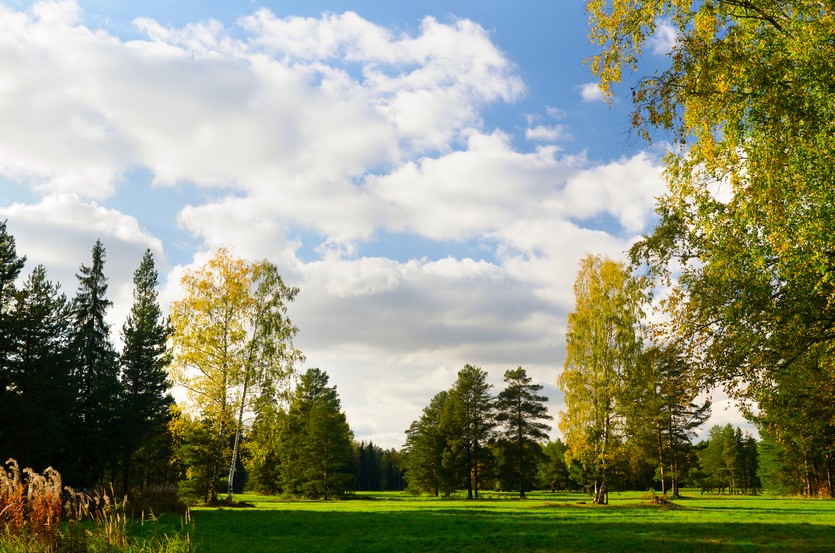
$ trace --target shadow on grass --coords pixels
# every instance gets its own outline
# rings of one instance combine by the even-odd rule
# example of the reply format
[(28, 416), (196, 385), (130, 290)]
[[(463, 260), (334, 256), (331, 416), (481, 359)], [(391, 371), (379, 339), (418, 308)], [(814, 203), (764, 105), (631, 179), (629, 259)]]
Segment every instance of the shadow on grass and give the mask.
[(746, 551), (774, 552), (790, 550), (794, 553), (828, 550), (832, 546), (833, 524), (734, 522), (701, 522), (688, 519), (686, 513), (677, 512), (674, 519), (655, 509), (638, 510), (634, 509), (585, 509), (567, 508), (494, 512), (487, 510), (438, 509), (374, 512), (349, 512), (298, 510), (201, 511), (194, 514), (197, 530), (197, 541), (203, 553), (235, 552), (385, 552), (389, 551), (452, 552), (560, 551), (609, 552), (644, 550), (659, 552)]

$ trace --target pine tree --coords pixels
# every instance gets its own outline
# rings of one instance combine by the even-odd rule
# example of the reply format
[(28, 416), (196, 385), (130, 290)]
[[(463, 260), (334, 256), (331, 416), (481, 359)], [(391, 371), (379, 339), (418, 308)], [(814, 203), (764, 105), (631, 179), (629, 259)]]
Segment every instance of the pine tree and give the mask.
[(171, 332), (158, 303), (158, 276), (151, 251), (147, 250), (134, 276), (133, 306), (122, 329), (123, 349), (120, 359), (122, 367), (120, 382), (121, 386), (121, 411), (119, 420), (124, 448), (122, 481), (123, 493), (127, 494), (130, 489), (134, 467), (134, 454), (164, 432), (170, 418), (170, 409), (174, 402), (169, 392), (170, 388), (166, 370), (170, 357), (166, 343)]
[(447, 437), (447, 448), (444, 453), (444, 467), (457, 474), (467, 490), (467, 499), (478, 498), (481, 469), (490, 457), (490, 450), (486, 447), (496, 425), (494, 417), (494, 401), (489, 392), (492, 386), (486, 382), (487, 373), (480, 368), (467, 364), (458, 374), (456, 382), (449, 393), (449, 399), (442, 414), (441, 426)]
[(502, 449), (505, 456), (505, 464), (511, 466), (520, 492), (520, 498), (525, 498), (525, 489), (532, 481), (543, 455), (539, 442), (547, 438), (548, 425), (540, 421), (551, 419), (547, 412), (547, 397), (538, 394), (544, 386), (532, 383), (531, 379), (521, 366), (516, 369), (505, 371), (504, 378), (507, 386), (498, 396), (496, 402), (496, 421), (502, 425), (501, 435), (505, 443)]
[(76, 471), (67, 479), (86, 485), (99, 483), (108, 465), (114, 461), (119, 450), (116, 429), (117, 406), (119, 388), (117, 355), (110, 339), (110, 328), (105, 319), (107, 309), (113, 304), (106, 298), (107, 280), (104, 275), (105, 249), (98, 239), (92, 250), (92, 266), (81, 265), (78, 275), (79, 285), (73, 305), (73, 319), (71, 347), (75, 366), (75, 378), (78, 385), (74, 436)]

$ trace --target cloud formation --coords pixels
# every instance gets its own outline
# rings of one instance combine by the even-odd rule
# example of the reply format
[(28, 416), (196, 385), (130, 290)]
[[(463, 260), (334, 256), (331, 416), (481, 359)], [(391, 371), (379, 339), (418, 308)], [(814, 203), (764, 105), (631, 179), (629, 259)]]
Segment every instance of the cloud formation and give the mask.
[[(514, 64), (478, 23), (425, 17), (414, 34), (396, 33), (350, 12), (313, 18), (279, 17), (265, 8), (240, 19), (233, 29), (213, 20), (172, 29), (146, 17), (134, 21), (141, 38), (128, 40), (88, 25), (75, 2), (36, 3), (28, 13), (0, 5), (0, 163), (0, 177), (31, 187), (37, 203), (0, 206), (23, 252), (74, 291), (73, 273), (99, 237), (107, 247), (117, 328), (130, 302), (130, 277), (146, 247), (153, 249), (164, 272), (166, 301), (176, 297), (183, 266), (168, 266), (174, 232), (151, 234), (143, 225), (156, 206), (139, 204), (129, 215), (111, 206), (126, 187), (168, 187), (190, 191), (177, 210), (176, 229), (197, 239), (193, 263), (203, 263), (211, 250), (224, 244), (245, 258), (271, 258), (302, 292), (290, 311), (309, 364), (330, 372), (359, 437), (397, 448), (403, 431), (434, 393), (449, 386), (464, 362), (484, 366), (497, 386), (505, 369), (522, 365), (543, 382), (553, 384), (563, 359), (565, 314), (573, 307), (571, 287), (580, 258), (590, 251), (618, 257), (651, 222), (653, 197), (662, 191), (657, 162), (645, 153), (601, 163), (562, 149), (571, 132), (558, 107), (544, 107), (547, 118), (529, 118), (522, 133), (532, 149), (520, 150), (512, 130), (486, 127), (484, 112), (494, 104), (512, 105), (526, 93)], [(439, 247), (404, 260), (395, 248), (401, 237), (413, 237)], [(370, 256), (366, 248), (381, 236), (390, 239), (396, 250)], [(586, 101), (600, 100), (596, 84), (578, 87)], [(456, 253), (476, 243), (484, 256)], [(133, 175), (138, 168), (150, 174), (150, 182), (137, 181)]]

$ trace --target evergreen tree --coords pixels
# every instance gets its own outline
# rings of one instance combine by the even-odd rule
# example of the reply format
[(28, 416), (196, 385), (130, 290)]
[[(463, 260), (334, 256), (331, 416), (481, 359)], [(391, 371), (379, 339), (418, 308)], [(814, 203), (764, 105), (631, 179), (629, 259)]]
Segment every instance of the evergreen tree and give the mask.
[(170, 409), (174, 401), (169, 392), (170, 388), (166, 370), (170, 358), (166, 343), (170, 334), (169, 326), (163, 317), (158, 301), (158, 276), (151, 251), (147, 250), (134, 276), (133, 306), (122, 329), (123, 349), (121, 356), (121, 408), (119, 429), (122, 433), (123, 453), (123, 470), (122, 479), (123, 493), (127, 494), (131, 487), (135, 453), (163, 434), (170, 418)]
[(9, 376), (13, 393), (7, 400), (6, 406), (15, 414), (14, 428), (16, 435), (14, 447), (5, 457), (13, 456), (24, 466), (36, 467), (39, 471), (49, 466), (63, 468), (65, 449), (68, 444), (69, 418), (75, 398), (68, 348), (69, 306), (65, 296), (59, 292), (59, 286), (48, 281), (44, 267), (38, 265), (15, 296), (12, 314), (14, 325), (10, 337), (13, 341), (13, 355), (9, 361)]
[(335, 386), (328, 386), (328, 374), (314, 367), (306, 371), (301, 377), (300, 382), (292, 399), (288, 413), (288, 421), (282, 441), (282, 488), (286, 494), (326, 499), (343, 494), (351, 478), (352, 451), (351, 446), (352, 433), (347, 423)]
[(496, 402), (496, 421), (502, 425), (501, 436), (506, 445), (502, 449), (505, 456), (504, 463), (512, 467), (516, 484), (520, 492), (520, 498), (524, 498), (526, 489), (532, 482), (543, 454), (539, 442), (547, 438), (548, 427), (542, 420), (552, 419), (547, 413), (547, 397), (538, 394), (544, 386), (531, 383), (531, 379), (521, 366), (516, 369), (505, 371), (504, 378), (507, 387), (498, 395)]
[(447, 438), (441, 425), (441, 418), (449, 398), (449, 392), (443, 391), (435, 395), (427, 406), (423, 410), (421, 417), (412, 423), (406, 433), (406, 442), (404, 454), (404, 465), (409, 489), (418, 492), (427, 492), (437, 497), (441, 491), (448, 493), (454, 489), (450, 484), (450, 480), (443, 462), (443, 454), (447, 446)]
[(16, 435), (14, 428), (15, 413), (11, 406), (10, 399), (13, 393), (11, 386), (11, 369), (10, 365), (14, 352), (14, 332), (11, 311), (15, 288), (15, 282), (25, 263), (25, 257), (18, 257), (14, 237), (7, 232), (7, 226), (4, 220), (0, 225), (0, 450), (6, 458), (6, 452), (10, 455), (14, 454), (12, 448)]
[(545, 444), (543, 451), (545, 458), (544, 462), (540, 464), (539, 477), (542, 482), (548, 485), (550, 491), (565, 490), (571, 488), (571, 480), (565, 458), (566, 445), (558, 438), (555, 442), (550, 441)]
[(458, 476), (459, 480), (466, 488), (468, 499), (477, 498), (480, 484), (479, 474), (490, 457), (490, 450), (486, 447), (496, 426), (493, 399), (489, 392), (492, 386), (486, 382), (487, 373), (480, 368), (467, 364), (458, 374), (457, 380), (451, 390), (441, 418), (441, 427), (447, 438), (447, 447), (444, 453), (444, 466)]
[(113, 304), (106, 298), (107, 280), (104, 275), (105, 249), (98, 239), (92, 250), (92, 266), (81, 265), (77, 278), (80, 284), (72, 307), (73, 317), (71, 347), (78, 391), (73, 433), (75, 450), (74, 460), (77, 464), (75, 472), (63, 475), (69, 480), (86, 485), (99, 483), (108, 465), (113, 462), (119, 450), (116, 429), (119, 386), (117, 355), (110, 340), (110, 328), (105, 319), (107, 309)]

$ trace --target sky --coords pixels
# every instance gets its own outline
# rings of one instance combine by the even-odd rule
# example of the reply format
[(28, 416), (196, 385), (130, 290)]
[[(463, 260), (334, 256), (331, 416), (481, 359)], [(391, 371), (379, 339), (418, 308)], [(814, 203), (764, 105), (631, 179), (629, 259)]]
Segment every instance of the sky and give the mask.
[[(300, 330), (294, 343), (307, 356), (304, 366), (324, 369), (337, 388), (356, 439), (399, 449), (406, 429), (437, 392), (448, 389), (465, 363), (482, 367), (498, 393), (504, 371), (521, 366), (545, 389), (556, 437), (556, 418), (565, 403), (555, 383), (564, 363), (566, 316), (574, 307), (572, 286), (581, 257), (594, 253), (617, 259), (654, 224), (653, 199), (665, 191), (660, 172), (664, 141), (650, 147), (629, 130), (629, 87), (641, 75), (627, 76), (610, 103), (605, 102), (584, 59), (596, 52), (586, 37), (588, 18), (578, 0), (231, 1), (105, 0), (38, 2), (0, 0), (0, 216), (28, 261), (25, 273), (40, 263), (70, 298), (76, 293), (78, 266), (88, 264), (95, 239), (104, 243), (114, 342), (131, 305), (132, 277), (145, 250), (151, 248), (160, 274), (162, 307), (182, 297), (179, 280), (186, 271), (204, 264), (221, 245), (243, 258), (274, 261), (286, 282), (301, 289), (288, 314)], [(660, 65), (673, 38), (663, 24), (645, 52), (645, 68)], [(737, 411), (720, 395), (710, 423), (742, 423)]]

